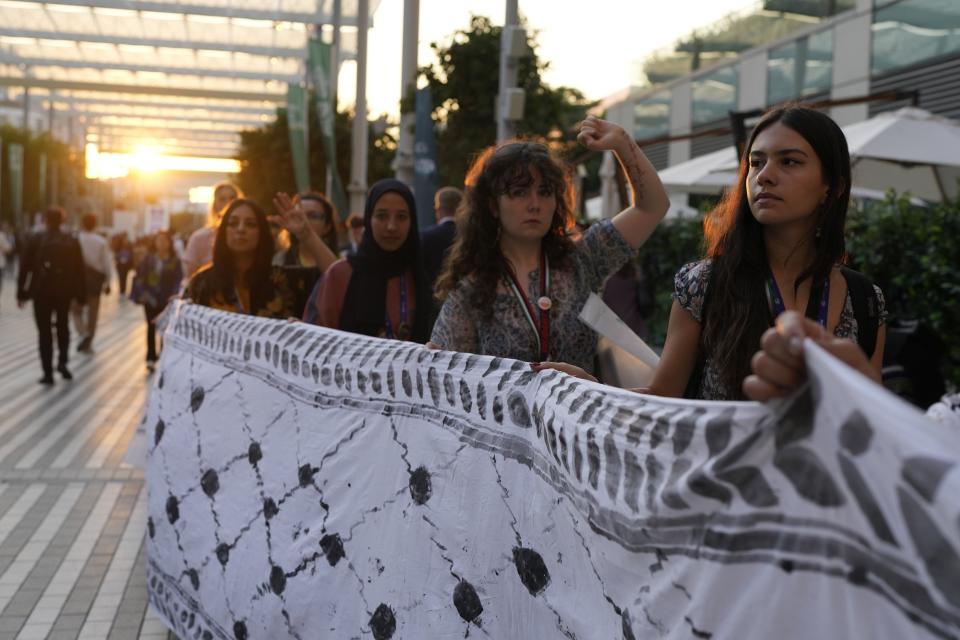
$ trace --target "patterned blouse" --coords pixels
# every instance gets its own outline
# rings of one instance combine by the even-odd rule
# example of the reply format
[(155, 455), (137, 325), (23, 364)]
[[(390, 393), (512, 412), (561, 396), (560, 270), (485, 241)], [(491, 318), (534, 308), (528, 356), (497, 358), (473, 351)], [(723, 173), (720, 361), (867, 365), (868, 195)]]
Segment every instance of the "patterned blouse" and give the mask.
[[(297, 318), (301, 316), (308, 291), (306, 285), (305, 270), (273, 266), (270, 281), (270, 294), (253, 316), (278, 319)], [(208, 265), (197, 272), (190, 281), (183, 296), (198, 304), (223, 311), (249, 313), (240, 306), (235, 295), (224, 296), (216, 287), (212, 271), (212, 267)]]
[(183, 277), (180, 259), (174, 255), (165, 260), (161, 259), (157, 254), (151, 253), (142, 260), (137, 268), (130, 295), (131, 299), (139, 304), (153, 308), (162, 308), (167, 304), (168, 300), (176, 296), (181, 281)]
[[(549, 296), (553, 303), (550, 313), (550, 360), (574, 364), (589, 372), (593, 372), (598, 339), (597, 334), (579, 320), (578, 316), (590, 293), (600, 291), (605, 279), (633, 257), (635, 252), (608, 219), (590, 227), (576, 244), (564, 269), (552, 269)], [(531, 361), (539, 360), (538, 339), (514, 295), (501, 285), (497, 290), (493, 305), (492, 321), (484, 321), (476, 308), (468, 303), (471, 283), (469, 278), (462, 281), (444, 302), (430, 339), (444, 349)], [(530, 299), (536, 301), (542, 294), (539, 289), (539, 268), (529, 274), (528, 290)]]
[[(675, 277), (675, 285), (674, 298), (682, 308), (689, 312), (697, 322), (702, 324), (703, 305), (710, 277), (711, 262), (708, 258), (700, 261), (687, 264), (680, 268)], [(704, 361), (703, 371), (696, 398), (708, 400), (728, 400), (737, 396), (723, 386), (711, 359), (708, 355)], [(834, 330), (834, 335), (839, 338), (845, 338), (856, 342), (859, 332), (851, 298), (848, 290), (839, 320)], [(885, 323), (888, 315), (883, 294), (880, 288), (873, 284), (878, 303), (879, 317), (878, 326)]]

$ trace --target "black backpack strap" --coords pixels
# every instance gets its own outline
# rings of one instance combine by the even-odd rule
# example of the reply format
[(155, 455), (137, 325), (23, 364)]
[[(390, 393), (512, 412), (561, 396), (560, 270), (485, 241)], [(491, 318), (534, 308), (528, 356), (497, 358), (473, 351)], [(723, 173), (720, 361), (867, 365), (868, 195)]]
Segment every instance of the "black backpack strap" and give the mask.
[(868, 358), (872, 357), (875, 350), (879, 321), (878, 300), (872, 283), (866, 276), (845, 266), (841, 266), (841, 272), (846, 281), (855, 317), (858, 327), (858, 337), (857, 342)]

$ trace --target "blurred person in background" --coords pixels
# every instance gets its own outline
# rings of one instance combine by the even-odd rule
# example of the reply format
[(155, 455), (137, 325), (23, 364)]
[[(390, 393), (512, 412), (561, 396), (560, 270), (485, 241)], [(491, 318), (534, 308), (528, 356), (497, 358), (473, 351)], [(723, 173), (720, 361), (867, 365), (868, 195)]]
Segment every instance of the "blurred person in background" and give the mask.
[(115, 235), (112, 241), (112, 246), (118, 281), (121, 298), (126, 295), (128, 274), (133, 266), (133, 254), (131, 245), (126, 232)]
[(113, 263), (107, 240), (95, 232), (98, 218), (93, 214), (85, 214), (81, 220), (81, 229), (77, 236), (85, 265), (84, 278), (86, 289), (86, 300), (82, 303), (74, 303), (71, 310), (75, 328), (81, 339), (77, 348), (80, 353), (91, 353), (98, 318), (101, 292), (108, 295), (111, 289), (109, 285)]
[(353, 213), (348, 216), (345, 222), (346, 230), (347, 228), (348, 243), (341, 252), (341, 257), (348, 258), (356, 254), (363, 237), (364, 231), (364, 227), (363, 216)]
[(209, 207), (207, 225), (192, 233), (182, 254), (182, 266), (184, 277), (188, 279), (201, 267), (211, 262), (213, 258), (213, 245), (221, 215), (224, 210), (233, 200), (244, 197), (242, 191), (235, 185), (229, 182), (222, 182), (215, 185), (213, 189), (213, 197)]
[(23, 308), (32, 299), (39, 340), (39, 352), (44, 376), (38, 381), (45, 385), (53, 385), (53, 365), (52, 322), (55, 314), (57, 327), (58, 361), (57, 370), (64, 379), (71, 380), (73, 376), (67, 367), (70, 341), (68, 317), (71, 301), (83, 302), (87, 295), (84, 277), (85, 268), (79, 241), (60, 230), (66, 216), (62, 207), (52, 206), (45, 212), (45, 231), (35, 234), (25, 246), (21, 256), (17, 297), (19, 307)]
[(151, 238), (147, 245), (148, 251), (137, 267), (130, 295), (131, 300), (143, 306), (147, 327), (147, 345), (146, 362), (148, 370), (153, 371), (158, 355), (155, 320), (168, 303), (178, 292), (183, 276), (180, 259), (175, 252), (171, 234), (167, 231), (159, 231)]
[(6, 223), (0, 223), (0, 291), (2, 291), (2, 283), (4, 275), (4, 269), (13, 256), (13, 252), (15, 245), (15, 240)]

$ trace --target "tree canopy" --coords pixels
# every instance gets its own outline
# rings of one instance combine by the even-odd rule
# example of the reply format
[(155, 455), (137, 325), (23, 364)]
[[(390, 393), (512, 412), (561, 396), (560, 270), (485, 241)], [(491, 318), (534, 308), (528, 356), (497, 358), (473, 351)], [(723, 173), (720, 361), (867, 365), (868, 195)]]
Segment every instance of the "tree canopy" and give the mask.
[[(434, 120), (437, 124), (438, 168), (441, 185), (461, 186), (469, 164), (478, 153), (496, 141), (495, 104), (498, 91), (500, 43), (502, 27), (494, 25), (488, 17), (472, 16), (468, 28), (454, 33), (447, 42), (432, 42), (431, 47), (436, 55), (436, 62), (419, 70), (431, 90)], [(517, 85), (526, 92), (525, 116), (516, 129), (519, 136), (544, 138), (561, 152), (570, 151), (575, 143), (575, 124), (584, 118), (591, 105), (578, 90), (567, 87), (552, 88), (543, 83), (541, 76), (549, 64), (537, 56), (536, 33), (528, 34), (529, 54), (518, 64)]]
[[(278, 108), (276, 120), (259, 128), (242, 132), (237, 158), (242, 166), (236, 182), (246, 195), (268, 209), (276, 192), (283, 191), (291, 194), (297, 192), (289, 143), (287, 112)], [(390, 166), (395, 152), (396, 142), (390, 134), (370, 124), (368, 159), (368, 183), (394, 175)], [(309, 166), (312, 189), (325, 192), (327, 164), (314, 100), (312, 96), (309, 102)], [(335, 132), (337, 148), (337, 168), (345, 189), (349, 182), (353, 112), (338, 112), (335, 117)], [(340, 212), (342, 218), (351, 212)]]

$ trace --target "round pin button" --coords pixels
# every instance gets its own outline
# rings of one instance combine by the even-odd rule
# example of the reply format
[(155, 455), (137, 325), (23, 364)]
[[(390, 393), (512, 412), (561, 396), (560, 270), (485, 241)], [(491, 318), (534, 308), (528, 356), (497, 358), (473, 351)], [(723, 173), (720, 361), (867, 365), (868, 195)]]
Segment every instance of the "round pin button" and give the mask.
[(544, 311), (548, 311), (552, 307), (552, 303), (551, 299), (545, 296), (539, 298), (537, 303), (539, 308)]

